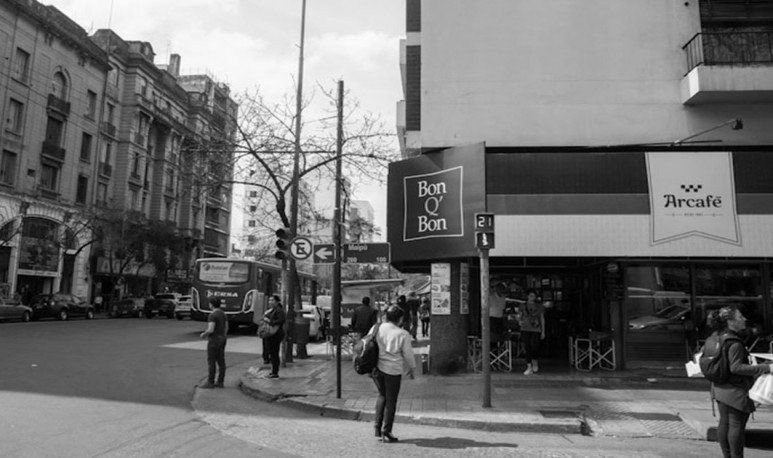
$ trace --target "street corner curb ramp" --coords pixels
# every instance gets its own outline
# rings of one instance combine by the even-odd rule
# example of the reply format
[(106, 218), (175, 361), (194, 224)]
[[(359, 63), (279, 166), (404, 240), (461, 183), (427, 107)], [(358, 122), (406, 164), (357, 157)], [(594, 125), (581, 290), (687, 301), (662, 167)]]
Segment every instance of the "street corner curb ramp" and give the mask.
[[(479, 419), (453, 418), (420, 414), (396, 414), (396, 421), (408, 424), (490, 431), (495, 432), (515, 432), (561, 434), (577, 434), (588, 435), (592, 433), (583, 412), (541, 412), (545, 421), (534, 421), (534, 418), (524, 418), (522, 414), (512, 413), (513, 421), (491, 421)], [(319, 416), (332, 418), (366, 422), (374, 421), (374, 412), (344, 406), (345, 399), (333, 399), (325, 395), (312, 395), (301, 393), (284, 393), (278, 385), (276, 390), (270, 391), (257, 386), (243, 375), (238, 384), (240, 390), (246, 395), (265, 402), (280, 402), (285, 405)], [(506, 413), (493, 409), (492, 411), (501, 415)]]

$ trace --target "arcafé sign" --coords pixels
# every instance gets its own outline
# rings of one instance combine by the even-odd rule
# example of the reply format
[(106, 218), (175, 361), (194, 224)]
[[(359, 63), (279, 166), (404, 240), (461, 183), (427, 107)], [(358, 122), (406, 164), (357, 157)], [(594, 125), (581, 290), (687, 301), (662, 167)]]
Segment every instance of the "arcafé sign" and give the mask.
[(458, 237), (464, 235), (462, 196), (463, 166), (441, 170), (436, 172), (403, 177), (404, 211), (403, 241), (407, 241), (443, 237)]

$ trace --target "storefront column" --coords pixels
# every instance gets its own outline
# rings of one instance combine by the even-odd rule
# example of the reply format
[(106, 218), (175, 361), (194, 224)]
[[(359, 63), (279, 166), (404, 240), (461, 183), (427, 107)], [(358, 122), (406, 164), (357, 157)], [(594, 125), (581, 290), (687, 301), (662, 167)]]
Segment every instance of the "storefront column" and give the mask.
[[(467, 364), (467, 354), (468, 314), (462, 314), (460, 309), (461, 301), (461, 263), (453, 261), (450, 265), (450, 277), (447, 287), (450, 293), (450, 310), (448, 314), (435, 314), (438, 309), (437, 304), (433, 304), (433, 312), (431, 316), (430, 337), (430, 372), (434, 374), (451, 374), (465, 371)], [(437, 284), (433, 277), (432, 292), (437, 300), (435, 292), (447, 285)], [(467, 269), (467, 285), (469, 285), (469, 269)]]

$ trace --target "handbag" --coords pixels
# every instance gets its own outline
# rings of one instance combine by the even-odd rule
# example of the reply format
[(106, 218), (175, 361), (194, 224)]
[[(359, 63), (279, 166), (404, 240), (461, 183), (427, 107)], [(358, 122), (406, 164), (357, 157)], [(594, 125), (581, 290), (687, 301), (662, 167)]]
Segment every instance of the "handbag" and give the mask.
[(261, 322), (258, 326), (257, 333), (258, 337), (262, 339), (270, 337), (276, 334), (279, 329), (279, 325), (270, 326), (270, 321), (268, 317), (273, 311), (273, 309), (267, 312), (264, 316)]
[(764, 374), (757, 378), (757, 379), (749, 392), (749, 398), (758, 403), (765, 405), (773, 405), (773, 375), (769, 374)]
[(370, 374), (377, 367), (379, 354), (378, 344), (376, 340), (380, 325), (380, 323), (376, 325), (373, 335), (367, 340), (366, 340), (361, 353), (354, 358), (354, 368), (356, 373), (361, 375)]

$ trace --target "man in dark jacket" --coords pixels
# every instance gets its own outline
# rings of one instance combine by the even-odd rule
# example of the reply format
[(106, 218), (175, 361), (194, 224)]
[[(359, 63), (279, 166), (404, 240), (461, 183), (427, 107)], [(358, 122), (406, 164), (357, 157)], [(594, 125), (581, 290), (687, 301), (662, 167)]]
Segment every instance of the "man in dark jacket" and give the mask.
[[(225, 314), (221, 308), (221, 299), (210, 299), (210, 304), (212, 311), (208, 319), (207, 329), (200, 335), (202, 339), (207, 338), (208, 381), (198, 387), (207, 389), (214, 388), (223, 388), (226, 367), (225, 362), (225, 349), (227, 340), (228, 322)], [(219, 370), (216, 381), (216, 365)]]
[(370, 298), (366, 296), (362, 300), (362, 304), (355, 308), (352, 318), (351, 325), (352, 331), (358, 333), (360, 338), (368, 334), (372, 326), (374, 326), (377, 320), (378, 311), (370, 306)]

